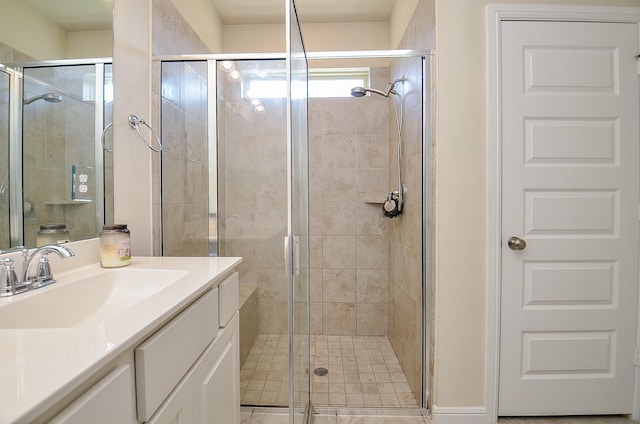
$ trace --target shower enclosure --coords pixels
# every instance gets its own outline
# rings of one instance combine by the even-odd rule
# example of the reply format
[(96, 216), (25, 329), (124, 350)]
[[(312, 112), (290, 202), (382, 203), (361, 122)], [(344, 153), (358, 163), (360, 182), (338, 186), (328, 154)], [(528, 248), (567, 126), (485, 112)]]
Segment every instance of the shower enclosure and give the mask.
[(64, 225), (70, 233), (61, 241), (72, 241), (96, 237), (103, 223), (113, 217), (112, 158), (110, 153), (111, 135), (102, 132), (111, 118), (111, 64), (103, 61), (56, 61), (52, 62), (14, 65), (0, 68), (0, 148), (5, 153), (0, 156), (0, 222), (3, 238), (0, 242), (0, 249), (21, 245), (32, 247), (38, 245), (38, 233), (42, 230)]
[[(199, 255), (243, 256), (239, 269), (241, 285), (240, 336), (242, 405), (250, 406), (290, 406), (310, 395), (314, 408), (403, 408), (416, 413), (427, 406), (429, 375), (429, 339), (430, 295), (426, 284), (430, 271), (429, 208), (430, 195), (429, 100), (429, 56), (420, 52), (342, 52), (331, 55), (310, 55), (309, 98), (287, 93), (287, 63), (282, 57), (237, 55), (161, 58), (161, 80), (162, 138), (167, 148), (162, 156), (163, 254), (180, 251), (181, 246), (200, 246), (190, 254)], [(404, 82), (394, 85), (404, 108), (402, 131), (398, 131), (395, 103), (382, 96), (351, 97), (351, 86), (383, 87), (400, 78)], [(400, 216), (385, 218), (382, 208), (390, 193), (397, 190), (400, 166), (406, 191)], [(290, 102), (299, 102), (299, 122), (308, 116), (308, 144), (290, 144), (292, 106)], [(314, 92), (316, 81), (333, 86), (354, 73), (359, 80), (338, 93)], [(284, 268), (297, 268), (300, 280), (310, 279), (309, 292), (287, 279)], [(308, 257), (302, 248), (298, 267), (288, 262), (288, 253), (309, 238)], [(292, 190), (303, 200), (308, 192), (309, 210), (290, 208), (288, 197)], [(288, 305), (292, 304), (298, 327), (292, 332)], [(297, 227), (298, 235), (291, 235), (288, 229)], [(310, 336), (306, 336), (307, 317)], [(307, 316), (305, 303), (311, 306)]]

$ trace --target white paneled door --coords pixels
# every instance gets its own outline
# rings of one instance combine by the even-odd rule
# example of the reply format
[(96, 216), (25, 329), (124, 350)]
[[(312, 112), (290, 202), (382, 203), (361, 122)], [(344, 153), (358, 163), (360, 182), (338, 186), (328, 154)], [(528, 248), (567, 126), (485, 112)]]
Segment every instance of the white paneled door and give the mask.
[(502, 234), (501, 329), (499, 397), (499, 415), (567, 415), (631, 413), (633, 404), (638, 288), (639, 117), (638, 94), (638, 25), (607, 23), (505, 21), (501, 25), (501, 64)]

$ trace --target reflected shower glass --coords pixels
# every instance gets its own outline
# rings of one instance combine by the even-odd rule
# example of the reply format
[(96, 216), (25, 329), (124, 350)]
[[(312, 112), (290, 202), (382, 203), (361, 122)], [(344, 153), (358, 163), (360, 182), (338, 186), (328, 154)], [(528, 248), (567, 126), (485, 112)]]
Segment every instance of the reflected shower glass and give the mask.
[(10, 120), (10, 75), (0, 68), (0, 251), (10, 247), (9, 196), (9, 132), (10, 128), (9, 124)]
[(113, 128), (109, 126), (113, 121), (113, 64), (105, 64), (104, 71), (103, 97), (104, 101), (103, 120), (103, 138), (104, 142), (103, 155), (104, 177), (104, 223), (114, 223), (114, 205), (113, 150)]
[(102, 64), (23, 67), (22, 147), (23, 151), (23, 215), (24, 245), (36, 247), (38, 233), (43, 225), (64, 224), (69, 231), (71, 241), (96, 237), (104, 220), (102, 149), (97, 147), (103, 126), (104, 68)]

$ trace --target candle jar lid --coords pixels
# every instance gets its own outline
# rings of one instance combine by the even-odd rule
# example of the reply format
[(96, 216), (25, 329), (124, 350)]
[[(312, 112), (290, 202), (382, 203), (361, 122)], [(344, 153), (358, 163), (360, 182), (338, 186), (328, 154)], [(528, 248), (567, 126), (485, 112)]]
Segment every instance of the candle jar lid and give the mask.
[(40, 225), (40, 231), (55, 231), (66, 230), (66, 224), (42, 224), (44, 225)]
[(109, 224), (107, 225), (103, 225), (103, 231), (118, 231), (127, 230), (127, 225), (125, 224)]

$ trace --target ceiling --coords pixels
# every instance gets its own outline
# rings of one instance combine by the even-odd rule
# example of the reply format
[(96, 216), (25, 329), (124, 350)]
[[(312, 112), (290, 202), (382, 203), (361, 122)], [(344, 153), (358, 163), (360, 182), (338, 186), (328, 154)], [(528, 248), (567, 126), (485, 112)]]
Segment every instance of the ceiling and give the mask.
[[(372, 22), (389, 21), (394, 4), (396, 0), (296, 0), (296, 7), (299, 19), (303, 22), (313, 23), (348, 22)], [(284, 23), (284, 0), (212, 0), (223, 22), (228, 25), (233, 24)]]
[[(353, 22), (372, 22), (389, 21), (394, 4), (396, 0), (295, 0), (299, 19), (303, 22), (312, 23)], [(113, 0), (22, 0), (45, 15), (68, 31), (94, 30), (99, 29), (104, 30), (112, 28)], [(284, 23), (284, 0), (211, 0), (218, 12), (225, 25)]]

